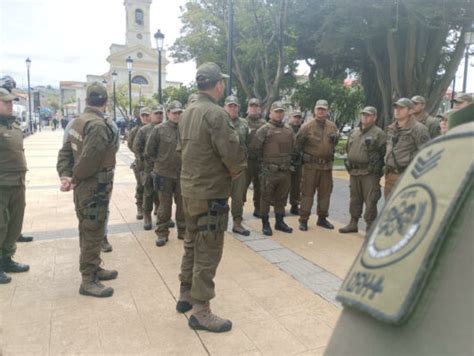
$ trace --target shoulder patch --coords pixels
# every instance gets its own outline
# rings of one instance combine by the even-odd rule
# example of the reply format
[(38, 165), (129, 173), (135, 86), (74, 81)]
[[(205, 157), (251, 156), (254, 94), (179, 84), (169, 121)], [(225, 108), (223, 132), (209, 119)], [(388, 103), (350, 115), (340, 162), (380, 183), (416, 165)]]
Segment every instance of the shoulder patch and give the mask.
[(382, 321), (392, 324), (400, 324), (407, 320), (421, 293), (446, 235), (446, 227), (455, 215), (473, 182), (474, 165), (469, 147), (473, 144), (473, 133), (460, 138), (448, 138), (435, 141), (420, 152), (409, 166), (380, 215), (342, 285), (337, 297), (343, 304), (363, 311)]

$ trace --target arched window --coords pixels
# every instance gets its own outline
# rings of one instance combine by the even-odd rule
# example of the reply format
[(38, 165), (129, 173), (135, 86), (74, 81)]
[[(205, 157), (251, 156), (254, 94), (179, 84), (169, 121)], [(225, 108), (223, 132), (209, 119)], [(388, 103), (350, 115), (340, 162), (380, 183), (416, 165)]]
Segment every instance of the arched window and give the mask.
[(144, 14), (142, 10), (140, 9), (136, 9), (135, 12), (135, 20), (138, 25), (143, 25), (144, 23)]
[(134, 84), (144, 85), (148, 85), (149, 84), (147, 79), (144, 77), (140, 75), (138, 75), (133, 77), (132, 82)]

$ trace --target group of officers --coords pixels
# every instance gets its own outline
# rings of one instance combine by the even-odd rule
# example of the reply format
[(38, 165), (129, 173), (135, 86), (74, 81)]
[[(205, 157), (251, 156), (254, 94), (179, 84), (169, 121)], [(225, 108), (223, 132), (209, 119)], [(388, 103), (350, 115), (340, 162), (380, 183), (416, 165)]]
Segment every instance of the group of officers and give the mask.
[[(307, 232), (314, 196), (317, 191), (317, 225), (329, 229), (335, 228), (328, 220), (330, 197), (333, 186), (332, 168), (339, 135), (336, 125), (328, 119), (329, 106), (327, 100), (317, 100), (314, 110), (314, 119), (302, 125), (301, 112), (291, 112), (288, 124), (284, 123), (286, 108), (279, 100), (271, 104), (268, 123), (262, 116), (260, 101), (254, 98), (249, 101), (247, 119), (239, 118), (240, 104), (235, 96), (226, 97), (224, 109), (217, 104), (224, 94), (226, 76), (215, 63), (204, 63), (197, 69), (196, 78), (198, 93), (191, 96), (185, 110), (180, 102), (174, 100), (165, 109), (162, 105), (140, 109), (140, 123), (129, 133), (128, 146), (135, 154), (133, 168), (137, 181), (136, 198), (138, 219), (144, 219), (144, 229), (151, 230), (153, 208), (157, 207), (157, 246), (164, 246), (168, 240), (170, 227), (176, 224), (171, 219), (173, 198), (176, 206), (177, 238), (183, 240), (184, 251), (179, 277), (181, 284), (176, 309), (180, 314), (191, 310), (189, 321), (190, 328), (221, 332), (232, 329), (232, 322), (213, 313), (210, 308), (210, 301), (215, 295), (214, 277), (222, 255), (229, 210), (233, 218), (233, 232), (244, 235), (251, 234), (242, 224), (242, 212), (249, 185), (253, 185), (254, 216), (261, 218), (263, 234), (273, 235), (269, 220), (270, 205), (274, 206), (276, 230), (291, 233), (293, 229), (284, 222), (285, 208), (290, 193), (291, 214), (299, 214), (299, 229)], [(118, 127), (105, 115), (108, 99), (106, 88), (101, 83), (92, 83), (87, 89), (85, 112), (71, 123), (58, 156), (57, 169), (63, 191), (73, 191), (79, 227), (81, 285), (79, 294), (97, 297), (111, 297), (114, 290), (100, 282), (117, 278), (119, 272), (102, 268), (100, 254), (108, 219), (119, 140)], [(389, 195), (400, 176), (423, 144), (441, 133), (445, 116), (435, 120), (424, 111), (425, 99), (419, 95), (411, 99), (403, 98), (394, 103), (394, 123), (389, 126), (386, 134), (376, 126), (377, 112), (374, 107), (366, 107), (361, 111), (360, 124), (348, 137), (346, 166), (350, 174), (350, 202), (351, 222), (339, 232), (355, 232), (365, 203), (365, 219), (369, 228), (377, 214), (377, 202), (381, 196), (380, 179), (385, 172), (385, 197)], [(19, 169), (2, 164), (0, 177), (12, 178), (5, 188), (0, 184), (0, 193), (11, 202), (18, 195), (24, 206), (24, 175), (26, 168), (22, 144), (12, 150)], [(14, 230), (7, 227), (17, 218), (11, 210), (9, 221), (3, 219), (1, 227), (2, 259), (0, 278), (4, 277), (6, 271), (26, 271), (28, 267), (13, 261), (14, 245), (10, 241), (13, 235), (20, 236), (21, 225)], [(4, 136), (18, 135), (14, 124), (10, 116), (1, 119)], [(460, 94), (454, 99), (454, 110), (473, 101), (470, 95)], [(1, 91), (0, 102), (11, 102), (13, 95)], [(7, 176), (5, 166), (14, 172)]]

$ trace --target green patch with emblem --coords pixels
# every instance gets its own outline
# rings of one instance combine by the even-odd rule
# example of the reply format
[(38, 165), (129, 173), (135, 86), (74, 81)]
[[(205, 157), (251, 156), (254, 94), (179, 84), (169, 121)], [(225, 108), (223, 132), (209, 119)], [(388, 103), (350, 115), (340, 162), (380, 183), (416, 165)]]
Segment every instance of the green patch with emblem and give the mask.
[(342, 285), (337, 297), (344, 305), (356, 308), (382, 321), (393, 324), (400, 324), (408, 319), (422, 291), (446, 235), (446, 230), (466, 196), (473, 183), (474, 164), (472, 158), (473, 132), (443, 137), (433, 141), (412, 161), (380, 215)]

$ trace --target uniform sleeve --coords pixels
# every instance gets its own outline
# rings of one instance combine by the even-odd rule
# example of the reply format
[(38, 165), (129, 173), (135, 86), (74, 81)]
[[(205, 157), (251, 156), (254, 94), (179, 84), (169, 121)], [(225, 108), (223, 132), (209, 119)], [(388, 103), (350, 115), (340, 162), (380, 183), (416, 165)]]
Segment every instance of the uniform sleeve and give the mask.
[(109, 133), (109, 129), (105, 125), (97, 124), (90, 124), (85, 127), (85, 132), (82, 152), (77, 161), (74, 167), (73, 174), (73, 181), (74, 183), (88, 178), (97, 173), (106, 153), (106, 149), (112, 138)]
[(144, 137), (145, 137), (143, 129), (139, 129), (133, 141), (132, 151), (134, 152), (136, 157), (140, 159), (143, 159), (143, 152), (145, 144), (145, 140)]
[(133, 141), (136, 134), (137, 128), (138, 127), (133, 127), (135, 128), (132, 128), (128, 136), (127, 142), (127, 146), (133, 153)]
[(73, 175), (74, 160), (73, 151), (69, 140), (66, 136), (66, 138), (61, 149), (59, 150), (57, 162), (57, 166), (56, 166), (59, 177), (72, 177)]
[(425, 126), (420, 124), (418, 127), (418, 129), (415, 136), (415, 141), (417, 148), (417, 150), (420, 150), (422, 146), (430, 140), (430, 135), (428, 130)]
[(306, 125), (303, 125), (297, 133), (295, 142), (294, 151), (298, 153), (302, 153), (303, 150), (307, 140), (307, 134), (308, 130)]
[(158, 126), (157, 126), (155, 127), (154, 127), (146, 143), (144, 152), (146, 160), (150, 160), (154, 161), (157, 157), (159, 152), (160, 132)]
[(260, 162), (263, 158), (263, 145), (265, 140), (266, 132), (267, 131), (266, 126), (263, 126), (258, 129), (253, 137), (251, 144), (251, 147), (253, 151), (257, 154), (257, 158)]

